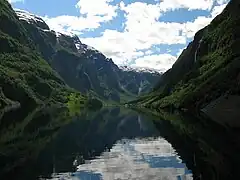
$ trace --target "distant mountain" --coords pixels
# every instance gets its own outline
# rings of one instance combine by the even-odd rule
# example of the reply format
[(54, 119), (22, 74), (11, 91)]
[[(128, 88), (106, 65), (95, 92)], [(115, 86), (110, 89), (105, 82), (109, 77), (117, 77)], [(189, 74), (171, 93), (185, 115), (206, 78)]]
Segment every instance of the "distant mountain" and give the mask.
[(29, 37), (40, 53), (53, 69), (57, 71), (58, 73), (69, 86), (77, 90), (90, 96), (96, 96), (105, 100), (118, 102), (131, 100), (137, 95), (149, 92), (157, 81), (160, 75), (159, 73), (152, 71), (137, 71), (139, 70), (126, 71), (120, 68), (110, 59), (106, 57), (99, 51), (94, 48), (82, 43), (77, 35), (68, 35), (50, 30), (48, 26), (41, 18), (27, 12), (26, 11), (16, 10), (16, 13), (26, 30)]
[(146, 73), (149, 73), (158, 75), (161, 74), (160, 72), (154, 69), (143, 67), (128, 66), (119, 66), (120, 69), (124, 71), (131, 71), (135, 72), (133, 71), (138, 72), (144, 73), (142, 72)]
[(121, 66), (119, 67), (121, 71), (119, 78), (120, 80), (120, 85), (121, 83), (124, 87), (124, 89), (126, 89), (132, 93), (134, 94), (141, 95), (145, 94), (152, 90), (153, 86), (153, 85), (157, 83), (159, 78), (161, 75), (161, 73), (155, 70), (150, 69), (146, 68), (142, 68), (125, 66)]
[[(240, 1), (236, 0), (231, 0), (223, 12), (219, 15), (206, 27), (197, 32), (193, 40), (182, 53), (171, 69), (164, 73), (155, 87), (153, 92), (146, 97), (145, 97), (135, 102), (152, 108), (166, 108), (171, 107), (193, 109), (203, 109), (207, 107), (216, 107), (217, 104), (221, 104), (221, 108), (224, 108), (239, 109), (239, 101), (240, 87), (240, 28)], [(232, 99), (231, 96), (236, 100), (229, 102), (222, 99)]]

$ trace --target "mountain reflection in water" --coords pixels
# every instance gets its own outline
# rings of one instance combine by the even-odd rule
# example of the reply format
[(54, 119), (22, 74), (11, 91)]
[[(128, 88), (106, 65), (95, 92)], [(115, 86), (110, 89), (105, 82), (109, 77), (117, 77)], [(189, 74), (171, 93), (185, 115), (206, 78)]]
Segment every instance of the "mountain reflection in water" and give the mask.
[[(73, 115), (66, 109), (51, 108), (41, 108), (31, 112), (19, 115), (18, 112), (3, 115), (0, 125), (1, 132), (0, 141), (0, 179), (54, 179), (99, 180), (190, 180), (194, 179), (221, 180), (228, 178), (236, 177), (240, 160), (238, 152), (239, 148), (239, 135), (238, 131), (229, 129), (221, 126), (209, 120), (196, 118), (187, 115), (163, 113), (158, 116), (151, 116), (126, 109), (116, 108), (103, 109), (97, 112), (83, 111), (79, 114)], [(16, 119), (13, 124), (8, 123), (10, 119)]]

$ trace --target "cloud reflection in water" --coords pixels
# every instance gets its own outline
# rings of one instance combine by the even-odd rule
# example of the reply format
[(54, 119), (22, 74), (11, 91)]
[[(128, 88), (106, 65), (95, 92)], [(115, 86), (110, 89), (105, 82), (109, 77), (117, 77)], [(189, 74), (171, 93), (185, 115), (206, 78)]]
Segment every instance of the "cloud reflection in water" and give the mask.
[(192, 176), (191, 171), (188, 170), (186, 166), (181, 160), (171, 145), (164, 139), (159, 137), (154, 139), (153, 138), (135, 139), (134, 140), (124, 139), (117, 142), (109, 152), (105, 152), (100, 156), (95, 159), (90, 161), (86, 164), (78, 165), (78, 171), (74, 174), (75, 178), (82, 180), (149, 180), (147, 179), (156, 180), (193, 180)]

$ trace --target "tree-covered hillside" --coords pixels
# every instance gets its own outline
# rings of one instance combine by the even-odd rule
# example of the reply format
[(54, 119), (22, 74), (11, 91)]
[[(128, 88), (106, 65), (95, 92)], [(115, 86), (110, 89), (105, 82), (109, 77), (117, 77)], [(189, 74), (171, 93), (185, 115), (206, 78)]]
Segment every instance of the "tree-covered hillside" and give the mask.
[[(0, 108), (3, 108), (8, 105), (16, 105), (20, 103), (23, 106), (31, 106), (44, 103), (53, 102), (58, 103), (56, 102), (64, 103), (68, 102), (68, 98), (71, 94), (76, 92), (68, 87), (62, 79), (49, 65), (41, 56), (33, 42), (29, 37), (25, 28), (21, 21), (20, 21), (8, 2), (5, 0), (0, 0)], [(77, 98), (86, 100), (84, 97), (77, 93)]]
[(164, 108), (171, 107), (193, 109), (191, 108), (198, 109), (203, 108), (211, 102), (222, 96), (235, 95), (239, 95), (240, 91), (240, 53), (239, 49), (240, 45), (240, 2), (237, 0), (231, 0), (223, 12), (214, 19), (208, 26), (197, 32), (193, 40), (183, 52), (175, 63), (172, 68), (162, 75), (159, 82), (152, 93), (141, 99), (136, 103), (143, 104), (148, 107), (157, 108)]

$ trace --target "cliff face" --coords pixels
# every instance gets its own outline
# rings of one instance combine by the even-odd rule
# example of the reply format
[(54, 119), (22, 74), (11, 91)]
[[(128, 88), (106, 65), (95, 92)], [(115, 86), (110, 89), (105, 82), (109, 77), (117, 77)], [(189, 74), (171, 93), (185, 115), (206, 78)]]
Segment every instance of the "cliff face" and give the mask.
[(78, 37), (74, 35), (68, 35), (52, 31), (49, 28), (42, 19), (27, 12), (21, 11), (16, 11), (18, 16), (26, 30), (28, 35), (33, 41), (38, 50), (51, 67), (56, 70), (66, 83), (71, 87), (85, 94), (96, 96), (105, 100), (118, 102), (131, 99), (140, 94), (149, 92), (157, 80), (160, 76), (160, 74), (156, 72), (144, 72), (135, 70), (127, 71), (121, 69), (110, 59), (106, 57), (100, 52), (94, 48), (82, 43)]
[(208, 26), (197, 32), (193, 40), (183, 52), (171, 69), (162, 75), (153, 93), (139, 101), (146, 106), (156, 108), (165, 108), (174, 106), (178, 108), (197, 109), (203, 108), (216, 99), (225, 95), (239, 95), (240, 91), (239, 81), (240, 73), (240, 53), (239, 49), (240, 45), (240, 2), (237, 0), (232, 0), (221, 14), (216, 17)]
[(27, 30), (17, 16), (7, 1), (3, 0), (0, 0), (0, 108), (10, 105), (19, 104), (19, 103), (23, 106), (32, 106), (44, 102), (58, 102), (65, 103), (69, 94), (75, 92), (67, 87), (63, 80), (60, 77), (38, 53), (37, 48), (34, 44), (32, 39), (27, 34)]

